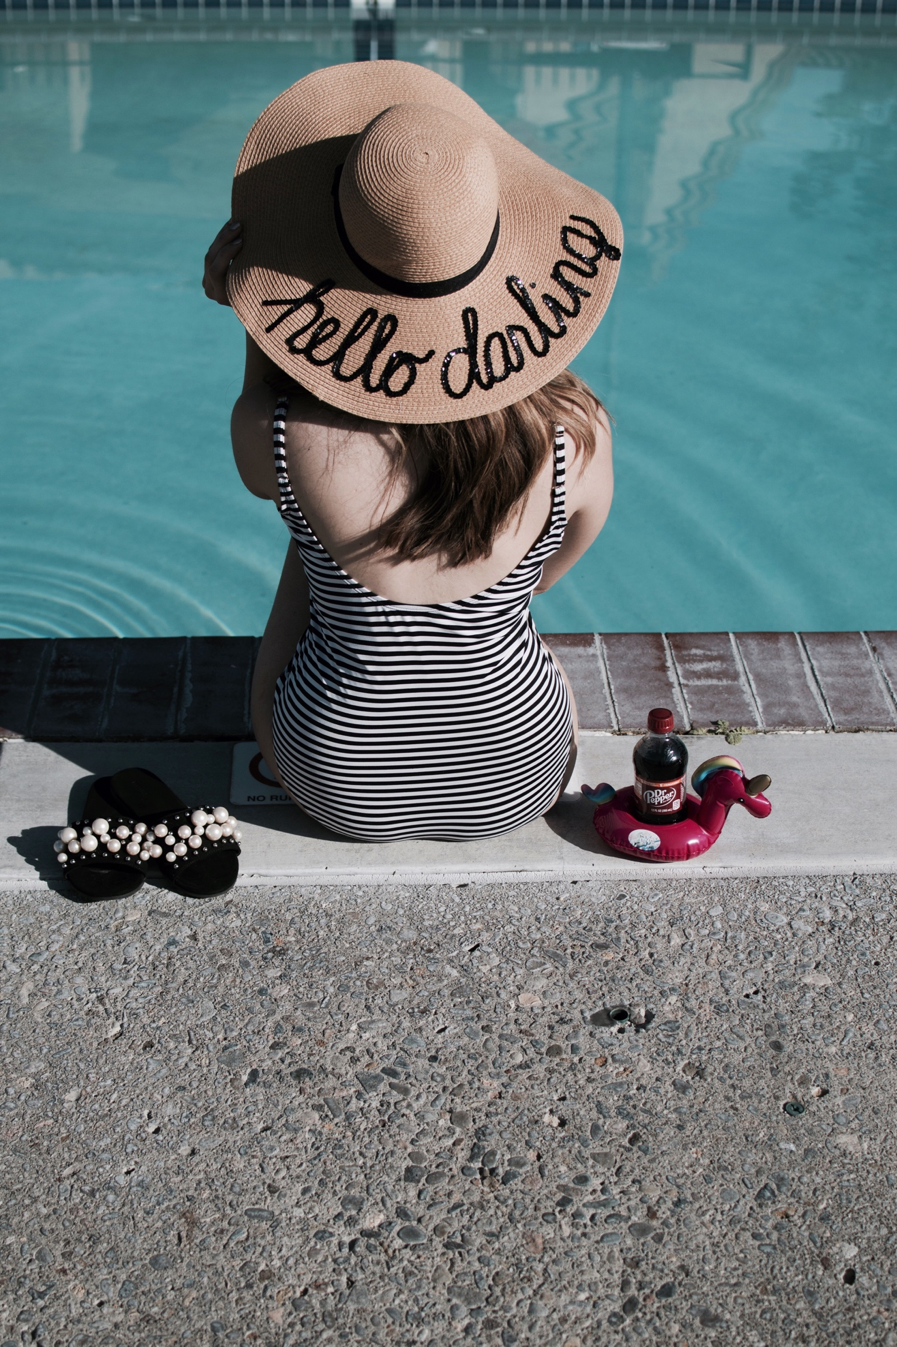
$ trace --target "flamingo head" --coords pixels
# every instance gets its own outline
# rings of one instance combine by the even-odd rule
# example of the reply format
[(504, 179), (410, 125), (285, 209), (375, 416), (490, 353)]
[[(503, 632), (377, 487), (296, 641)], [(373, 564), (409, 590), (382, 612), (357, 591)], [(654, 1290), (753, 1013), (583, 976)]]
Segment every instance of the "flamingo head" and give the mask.
[(738, 803), (754, 816), (760, 818), (767, 817), (771, 811), (771, 804), (764, 793), (771, 783), (770, 776), (762, 774), (747, 778), (740, 763), (726, 754), (702, 764), (693, 774), (692, 785), (701, 798), (697, 821), (710, 834), (716, 836), (721, 831), (731, 805)]

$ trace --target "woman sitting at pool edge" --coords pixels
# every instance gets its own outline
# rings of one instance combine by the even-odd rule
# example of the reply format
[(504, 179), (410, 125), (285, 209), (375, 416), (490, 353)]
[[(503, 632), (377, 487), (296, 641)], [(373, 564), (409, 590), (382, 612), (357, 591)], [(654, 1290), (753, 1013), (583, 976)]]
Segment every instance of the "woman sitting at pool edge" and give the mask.
[(528, 607), (582, 556), (604, 525), (612, 496), (611, 435), (601, 402), (566, 367), (594, 330), (608, 305), (618, 269), (622, 229), (610, 203), (522, 147), (454, 85), (422, 67), (394, 61), (335, 67), (307, 76), (273, 102), (251, 129), (236, 169), (233, 220), (218, 235), (205, 258), (206, 295), (233, 307), (247, 331), (246, 379), (231, 420), (235, 462), (249, 491), (277, 502), (292, 539), (253, 675), (252, 724), (265, 759), (299, 807), (337, 833), (364, 840), (408, 838), (472, 839), (505, 833), (541, 816), (556, 803), (574, 769), (577, 735), (574, 699), (562, 669), (536, 632)]

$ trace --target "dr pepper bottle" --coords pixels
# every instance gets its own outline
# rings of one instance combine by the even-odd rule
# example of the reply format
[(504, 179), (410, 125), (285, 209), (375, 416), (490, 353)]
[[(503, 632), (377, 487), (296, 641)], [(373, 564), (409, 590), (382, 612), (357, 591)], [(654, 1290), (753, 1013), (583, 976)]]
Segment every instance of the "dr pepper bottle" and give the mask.
[(641, 820), (653, 826), (677, 823), (686, 817), (686, 780), (688, 753), (684, 742), (673, 733), (674, 721), (673, 715), (668, 709), (658, 708), (650, 711), (648, 718), (648, 733), (639, 740), (633, 752), (635, 775), (634, 785), (637, 814)]

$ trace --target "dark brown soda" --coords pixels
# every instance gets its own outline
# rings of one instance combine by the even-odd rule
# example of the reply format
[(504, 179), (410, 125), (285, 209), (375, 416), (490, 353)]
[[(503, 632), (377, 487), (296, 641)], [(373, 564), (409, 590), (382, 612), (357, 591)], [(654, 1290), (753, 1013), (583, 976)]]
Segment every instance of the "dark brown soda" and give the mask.
[(688, 751), (683, 741), (673, 733), (673, 715), (667, 709), (659, 708), (650, 711), (648, 719), (649, 731), (636, 744), (633, 754), (636, 782), (635, 814), (642, 822), (653, 827), (677, 823), (686, 817), (686, 777), (688, 761)]

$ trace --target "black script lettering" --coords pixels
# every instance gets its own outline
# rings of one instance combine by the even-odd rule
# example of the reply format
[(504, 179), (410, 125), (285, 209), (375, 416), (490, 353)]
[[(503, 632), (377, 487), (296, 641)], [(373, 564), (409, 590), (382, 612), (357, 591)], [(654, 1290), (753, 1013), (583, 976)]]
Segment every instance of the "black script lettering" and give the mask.
[(564, 259), (554, 265), (559, 266), (564, 266), (581, 276), (588, 278), (594, 277), (597, 273), (597, 259), (601, 254), (588, 257), (580, 250), (572, 246), (569, 241), (570, 235), (574, 234), (580, 237), (586, 237), (577, 230), (573, 230), (565, 226), (562, 230), (562, 245), (570, 257), (574, 257), (578, 260), (574, 262)]
[[(478, 316), (476, 310), (467, 306), (462, 312), (462, 321), (466, 342), (464, 346), (455, 348), (447, 353), (443, 361), (440, 378), (443, 388), (448, 396), (457, 399), (467, 396), (479, 372), (477, 364), (478, 324)], [(467, 372), (465, 382), (460, 389), (453, 388), (450, 382), (449, 375), (450, 366), (457, 356), (465, 356), (467, 360)]]
[(295, 354), (303, 354), (310, 363), (317, 366), (325, 366), (332, 361), (334, 355), (315, 356), (314, 352), (339, 331), (341, 324), (338, 318), (331, 316), (316, 325), (304, 344), (297, 346), (293, 344), (293, 333), (286, 343), (289, 350)]
[[(491, 332), (484, 338), (482, 370), (479, 361), (479, 315), (473, 307), (467, 307), (461, 312), (466, 344), (447, 353), (443, 361), (440, 377), (443, 389), (451, 398), (460, 399), (467, 395), (474, 382), (485, 392), (523, 367), (524, 355), (513, 333), (508, 328), (508, 336), (501, 330)], [(450, 369), (453, 362), (459, 355), (465, 357), (467, 362), (466, 377), (463, 386), (457, 388), (452, 386), (450, 378)], [(497, 348), (501, 356), (502, 366), (499, 372), (495, 371), (493, 360), (493, 347)]]
[[(385, 365), (379, 381), (379, 387), (385, 396), (393, 398), (404, 396), (416, 380), (417, 366), (428, 362), (436, 352), (432, 349), (420, 357), (401, 350), (391, 353)], [(393, 388), (392, 379), (403, 368), (406, 373), (405, 383)]]
[(525, 353), (520, 344), (519, 338), (518, 334), (526, 330), (516, 325), (506, 325), (505, 329), (511, 349), (516, 359), (512, 367), (514, 372), (518, 372), (523, 369), (525, 362)]
[[(503, 381), (520, 367), (512, 360), (505, 334), (501, 331), (496, 331), (489, 334), (484, 342), (483, 365), (485, 373), (484, 388), (491, 388), (495, 384)], [(503, 365), (500, 374), (494, 371), (492, 351), (493, 344), (497, 346), (501, 354)]]
[[(333, 315), (325, 315), (324, 296), (334, 289), (336, 283), (328, 279), (319, 283), (297, 298), (265, 300), (262, 305), (269, 307), (284, 305), (284, 312), (264, 330), (270, 333), (288, 318), (304, 309), (311, 308), (311, 317), (283, 340), (290, 354), (301, 355), (315, 367), (330, 367), (333, 378), (346, 383), (359, 379), (364, 390), (372, 395), (381, 392), (388, 398), (403, 397), (416, 381), (418, 366), (427, 363), (436, 352), (432, 349), (422, 356), (396, 349), (387, 358), (379, 377), (375, 376), (374, 363), (391, 343), (399, 325), (398, 317), (390, 312), (381, 316), (374, 306), (364, 309), (330, 354), (319, 353), (321, 348), (341, 331), (341, 320)], [(349, 353), (376, 324), (367, 352), (353, 371), (344, 371), (343, 366)]]
[(592, 292), (582, 287), (564, 275), (564, 268), (572, 270), (577, 274), (582, 275), (582, 271), (576, 265), (565, 260), (560, 260), (554, 263), (551, 274), (552, 279), (569, 295), (574, 306), (573, 310), (565, 310), (570, 317), (577, 317), (581, 309), (580, 296), (589, 298)]
[(293, 334), (294, 337), (302, 334), (320, 321), (324, 313), (323, 297), (335, 288), (336, 282), (328, 278), (307, 290), (306, 294), (296, 299), (274, 299), (262, 301), (263, 307), (286, 305), (285, 312), (264, 329), (266, 333), (270, 333), (285, 320), (306, 306), (311, 305), (314, 311), (312, 316), (307, 323)]
[[(569, 256), (577, 259), (581, 266), (576, 268), (582, 275), (592, 277), (596, 275), (598, 262), (603, 254), (603, 246), (600, 240), (594, 235), (585, 233), (581, 230), (570, 226), (564, 226), (561, 231), (561, 239), (563, 248)], [(589, 255), (571, 243), (571, 238), (577, 238), (593, 245), (594, 251)]]
[(553, 329), (547, 324), (538, 312), (526, 287), (519, 277), (510, 276), (506, 277), (506, 286), (511, 295), (519, 304), (535, 326), (537, 334), (541, 337), (541, 346), (537, 348), (528, 329), (516, 327), (523, 335), (531, 353), (538, 357), (543, 357), (549, 352), (551, 340), (566, 335), (566, 326), (561, 317), (555, 312), (555, 316), (558, 320), (558, 329)]
[[(614, 245), (610, 244), (606, 237), (596, 223), (589, 218), (571, 214), (570, 219), (576, 222), (588, 226), (591, 235), (579, 235), (580, 237), (584, 237), (596, 247), (596, 252), (593, 259), (582, 257), (583, 261), (591, 260), (598, 261), (603, 254), (610, 261), (619, 261), (621, 257), (621, 250)], [(565, 240), (564, 245), (569, 252), (574, 252), (573, 248), (568, 248)], [(570, 234), (574, 232), (579, 233), (579, 231), (570, 230)]]
[(368, 353), (359, 369), (362, 385), (367, 392), (374, 393), (380, 391), (380, 380), (373, 380), (373, 364), (376, 359), (390, 343), (398, 325), (398, 319), (394, 314), (388, 313), (380, 318), (374, 333)]
[(350, 373), (344, 373), (342, 368), (345, 358), (352, 347), (358, 343), (378, 318), (378, 310), (374, 308), (366, 308), (354, 322), (343, 338), (337, 350), (332, 358), (332, 373), (334, 378), (342, 382), (350, 382), (359, 377), (364, 366), (360, 364), (355, 371)]
[[(481, 366), (479, 344), (479, 315), (470, 305), (461, 310), (465, 344), (449, 350), (443, 360), (440, 376), (443, 392), (455, 400), (465, 398), (475, 384), (486, 391), (525, 367), (526, 349), (538, 359), (549, 353), (552, 341), (562, 338), (568, 331), (567, 321), (580, 315), (583, 300), (591, 297), (592, 291), (580, 284), (577, 278), (589, 279), (597, 275), (599, 261), (603, 257), (619, 262), (621, 251), (607, 240), (597, 223), (587, 217), (570, 215), (569, 222), (560, 228), (560, 241), (566, 256), (555, 261), (549, 274), (562, 292), (561, 297), (543, 291), (541, 300), (554, 322), (554, 327), (537, 308), (529, 289), (519, 276), (506, 276), (506, 288), (523, 311), (531, 326), (520, 323), (509, 323), (501, 330), (489, 333), (483, 341)], [(466, 361), (464, 383), (452, 385), (451, 368), (460, 357)], [(500, 355), (500, 369), (494, 368)]]

